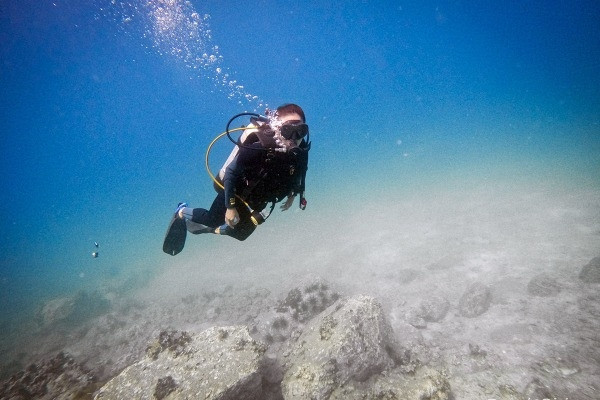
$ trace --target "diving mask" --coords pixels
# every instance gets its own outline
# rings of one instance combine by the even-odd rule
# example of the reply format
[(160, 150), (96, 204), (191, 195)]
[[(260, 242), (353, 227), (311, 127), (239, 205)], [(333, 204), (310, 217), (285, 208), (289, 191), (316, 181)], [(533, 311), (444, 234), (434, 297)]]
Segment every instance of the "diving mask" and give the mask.
[(280, 128), (280, 132), (282, 137), (288, 140), (299, 140), (304, 138), (309, 132), (308, 125), (301, 121), (286, 121)]

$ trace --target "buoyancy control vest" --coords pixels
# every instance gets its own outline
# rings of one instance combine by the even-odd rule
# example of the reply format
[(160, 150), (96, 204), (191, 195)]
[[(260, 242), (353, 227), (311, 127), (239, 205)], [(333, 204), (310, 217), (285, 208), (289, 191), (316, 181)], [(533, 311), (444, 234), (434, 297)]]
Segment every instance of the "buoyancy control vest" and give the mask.
[(258, 210), (264, 209), (268, 203), (277, 203), (291, 194), (298, 194), (303, 195), (305, 188), (305, 180), (308, 164), (308, 146), (304, 140), (294, 147), (281, 151), (274, 137), (274, 132), (270, 129), (258, 129), (247, 137), (243, 144), (248, 145), (259, 143), (262, 148), (248, 151), (258, 151), (261, 155), (260, 162), (245, 169), (243, 178), (236, 190), (252, 207)]

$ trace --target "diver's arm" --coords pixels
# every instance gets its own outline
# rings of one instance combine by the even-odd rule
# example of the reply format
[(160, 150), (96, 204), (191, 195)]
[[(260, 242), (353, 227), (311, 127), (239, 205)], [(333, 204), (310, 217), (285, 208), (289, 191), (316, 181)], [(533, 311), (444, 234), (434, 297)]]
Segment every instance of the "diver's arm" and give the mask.
[(302, 154), (299, 166), (302, 171), (294, 183), (285, 203), (280, 207), (282, 211), (288, 210), (292, 205), (295, 199), (297, 194), (300, 194), (300, 207), (303, 211), (305, 208), (306, 202), (304, 198), (305, 183), (306, 173), (308, 165), (308, 151), (306, 151)]
[(235, 208), (236, 202), (235, 191), (236, 183), (240, 175), (237, 171), (237, 154), (226, 168), (223, 180), (225, 199), (226, 212), (225, 215), (225, 221), (228, 226), (232, 227), (239, 222), (239, 215), (237, 209)]
[(255, 149), (244, 147), (240, 148), (238, 153), (231, 163), (227, 166), (223, 180), (225, 199), (225, 205), (227, 209), (225, 216), (226, 223), (233, 227), (239, 220), (239, 215), (235, 207), (240, 200), (236, 198), (235, 187), (239, 187), (243, 178), (245, 169), (257, 163), (260, 163), (261, 151), (258, 144), (254, 144), (247, 147), (257, 148)]
[(243, 147), (239, 149), (238, 153), (226, 168), (223, 180), (225, 199), (225, 206), (228, 208), (234, 208), (238, 200), (235, 195), (236, 188), (241, 186), (245, 170), (256, 164), (260, 163), (260, 157), (262, 153), (258, 144), (253, 144), (246, 147)]
[(237, 183), (241, 177), (241, 173), (238, 171), (237, 162), (238, 157), (236, 156), (230, 163), (225, 170), (225, 174), (223, 180), (224, 192), (225, 196), (225, 205), (228, 209), (231, 208), (235, 208), (236, 202), (235, 192), (235, 188)]

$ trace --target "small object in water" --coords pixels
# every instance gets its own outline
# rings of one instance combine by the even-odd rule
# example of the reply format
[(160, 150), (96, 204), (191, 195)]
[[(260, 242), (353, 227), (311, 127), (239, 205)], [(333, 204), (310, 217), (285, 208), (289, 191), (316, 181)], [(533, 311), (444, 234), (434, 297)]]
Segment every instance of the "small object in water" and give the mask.
[(97, 258), (99, 254), (98, 252), (93, 252), (92, 255), (93, 258)]
[(99, 246), (98, 242), (94, 242), (95, 247), (98, 248)]

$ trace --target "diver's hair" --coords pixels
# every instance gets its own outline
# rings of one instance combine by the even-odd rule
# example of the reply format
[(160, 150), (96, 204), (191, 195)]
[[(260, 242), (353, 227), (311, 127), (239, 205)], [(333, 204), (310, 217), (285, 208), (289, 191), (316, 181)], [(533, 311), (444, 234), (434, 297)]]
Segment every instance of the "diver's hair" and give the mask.
[(282, 116), (295, 113), (299, 115), (304, 123), (306, 122), (305, 116), (304, 112), (301, 107), (295, 104), (289, 103), (282, 105), (277, 108), (277, 115)]

